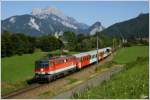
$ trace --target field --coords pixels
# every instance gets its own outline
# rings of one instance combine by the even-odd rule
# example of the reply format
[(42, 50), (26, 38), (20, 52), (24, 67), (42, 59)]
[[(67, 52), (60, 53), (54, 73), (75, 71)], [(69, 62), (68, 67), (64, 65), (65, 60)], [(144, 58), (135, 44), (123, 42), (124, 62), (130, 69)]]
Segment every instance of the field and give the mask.
[(2, 62), (1, 68), (2, 72), (2, 79), (1, 77), (2, 83), (2, 94), (5, 93), (15, 90), (22, 87), (22, 86), (26, 85), (26, 80), (33, 77), (34, 75), (34, 61), (40, 58), (46, 54), (43, 52), (36, 52), (32, 54), (25, 54), (21, 56), (16, 55), (16, 56), (2, 58), (1, 62)]
[(133, 47), (124, 48), (120, 50), (119, 50), (113, 61), (117, 63), (123, 64), (131, 62), (136, 60), (137, 57), (144, 57), (149, 55), (148, 48), (150, 47), (146, 46), (135, 46)]
[(86, 89), (85, 90), (84, 92), (80, 93), (75, 93), (73, 97), (74, 98), (95, 98), (105, 98), (110, 99), (110, 98), (114, 99), (116, 98), (121, 99), (126, 98), (124, 99), (135, 98), (143, 98), (148, 97), (149, 92), (148, 91), (149, 87), (148, 86), (149, 83), (148, 82), (149, 78), (147, 77), (149, 76), (148, 67), (149, 62), (148, 61), (148, 47), (146, 46), (133, 46), (135, 47), (124, 48), (118, 51), (118, 52), (113, 61), (113, 62), (121, 64), (125, 64), (125, 69), (119, 73), (115, 75), (112, 76), (110, 80), (104, 82), (100, 85), (96, 87), (90, 87)]

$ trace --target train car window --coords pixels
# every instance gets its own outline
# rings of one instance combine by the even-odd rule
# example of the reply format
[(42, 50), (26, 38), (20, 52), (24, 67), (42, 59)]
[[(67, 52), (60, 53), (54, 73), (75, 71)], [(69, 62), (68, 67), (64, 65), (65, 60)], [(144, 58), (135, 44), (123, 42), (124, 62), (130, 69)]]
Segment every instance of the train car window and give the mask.
[(49, 65), (50, 67), (53, 66), (53, 62), (49, 62)]
[(82, 61), (84, 61), (84, 57), (83, 56)]
[(68, 59), (66, 59), (66, 62), (68, 62)]
[(59, 60), (59, 64), (64, 63), (62, 61), (64, 60)]
[(65, 63), (67, 59), (64, 59), (64, 61)]
[(56, 66), (58, 63), (58, 61), (55, 61)]
[(106, 49), (106, 52), (110, 52), (110, 50), (108, 49)]
[(55, 63), (54, 61), (55, 65), (57, 64), (56, 60)]
[(91, 59), (91, 56), (89, 56), (89, 59)]
[(83, 58), (81, 58), (81, 63), (83, 60)]
[(61, 64), (62, 63), (61, 60), (58, 60), (58, 64)]
[(80, 63), (81, 62), (81, 58), (79, 58)]
[(63, 62), (63, 60), (59, 60), (59, 64), (62, 64)]
[(70, 60), (68, 57), (67, 61), (69, 62)]

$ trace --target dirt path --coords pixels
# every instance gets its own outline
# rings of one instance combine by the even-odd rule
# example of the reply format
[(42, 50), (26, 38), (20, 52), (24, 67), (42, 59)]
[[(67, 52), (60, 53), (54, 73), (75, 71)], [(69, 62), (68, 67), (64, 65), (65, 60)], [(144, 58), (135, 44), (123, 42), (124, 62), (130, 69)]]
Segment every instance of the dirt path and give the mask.
[[(12, 97), (14, 99), (18, 99), (16, 98), (20, 99), (27, 98), (25, 99), (30, 98), (30, 99), (45, 98), (51, 98), (55, 96), (57, 97), (56, 98), (62, 97), (61, 96), (62, 94), (60, 93), (64, 93), (66, 91), (70, 90), (71, 92), (73, 91), (69, 89), (73, 89), (71, 88), (75, 87), (82, 83), (87, 84), (87, 83), (92, 84), (92, 81), (95, 83), (101, 83), (99, 82), (95, 82), (98, 80), (94, 78), (92, 78), (93, 80), (91, 80), (91, 79), (84, 83), (84, 81), (85, 81), (89, 78), (94, 76), (95, 75), (96, 75), (95, 77), (99, 77), (99, 81), (103, 81), (107, 75), (108, 76), (110, 77), (111, 74), (117, 72), (115, 71), (119, 71), (120, 67), (113, 67), (117, 69), (113, 69), (109, 72), (104, 74), (103, 72), (102, 76), (100, 75), (97, 76), (96, 74), (95, 74), (95, 70), (96, 66), (100, 66), (99, 67), (104, 64), (104, 63), (112, 60), (113, 56), (109, 56), (109, 57), (102, 61), (97, 65), (93, 65), (89, 66), (88, 67), (83, 69), (78, 72), (72, 74), (64, 78), (62, 78), (48, 84), (42, 86), (33, 90), (26, 92), (16, 96)], [(56, 96), (56, 95), (60, 94), (60, 96)], [(63, 95), (67, 95), (69, 94), (65, 94)], [(84, 84), (83, 87), (84, 89)]]

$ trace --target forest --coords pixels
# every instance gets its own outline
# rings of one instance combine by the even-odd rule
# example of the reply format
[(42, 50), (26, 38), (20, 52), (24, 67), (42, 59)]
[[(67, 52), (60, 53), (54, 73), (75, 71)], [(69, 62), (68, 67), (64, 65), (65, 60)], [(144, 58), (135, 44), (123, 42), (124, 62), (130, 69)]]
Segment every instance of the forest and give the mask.
[(148, 45), (148, 43), (144, 41), (140, 40), (137, 41), (132, 39), (129, 39), (127, 43), (123, 43), (121, 38), (111, 37), (99, 32), (98, 31), (95, 35), (91, 35), (77, 34), (73, 32), (67, 31), (62, 34), (64, 35), (62, 35), (57, 38), (56, 37), (52, 35), (34, 36), (30, 36), (20, 33), (14, 33), (6, 31), (4, 31), (1, 36), (1, 56), (3, 57), (7, 57), (15, 55), (19, 55), (31, 53), (35, 52), (35, 50), (39, 49), (45, 52), (48, 52), (56, 50), (61, 50), (78, 51), (78, 52), (92, 50), (97, 48), (97, 35), (98, 37), (98, 47), (101, 48), (109, 46), (114, 48), (114, 47), (116, 48), (120, 46), (129, 46), (133, 44), (141, 44)]

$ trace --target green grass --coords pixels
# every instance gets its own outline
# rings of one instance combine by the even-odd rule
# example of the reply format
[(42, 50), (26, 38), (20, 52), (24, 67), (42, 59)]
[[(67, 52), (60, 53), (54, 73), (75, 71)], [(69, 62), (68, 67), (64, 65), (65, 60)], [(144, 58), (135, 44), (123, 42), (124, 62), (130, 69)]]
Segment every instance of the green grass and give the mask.
[[(120, 63), (125, 64), (124, 70), (119, 73), (112, 76), (110, 80), (106, 81), (99, 85), (95, 87), (92, 87), (85, 89), (85, 91), (81, 93), (74, 93), (73, 98), (84, 98), (89, 99), (93, 98), (97, 99), (97, 98), (101, 99), (108, 98), (114, 99), (116, 98), (121, 99), (126, 98), (124, 99), (135, 98), (143, 98), (144, 96), (148, 96), (149, 92), (148, 91), (149, 87), (148, 83), (149, 77), (148, 78), (149, 74), (148, 68), (149, 64), (148, 55), (148, 47), (144, 46), (133, 46), (135, 47), (124, 48), (118, 51), (118, 52), (114, 60), (115, 63)], [(143, 53), (143, 54), (141, 53), (142, 51)], [(129, 54), (128, 52), (129, 50)]]
[(37, 52), (33, 54), (25, 54), (21, 56), (16, 56), (4, 58), (2, 58), (2, 81), (13, 83), (14, 82), (24, 80), (31, 77), (33, 74), (34, 76), (34, 66), (35, 60), (39, 59), (40, 57), (44, 55), (44, 53), (42, 52)]
[(149, 47), (147, 46), (134, 46), (132, 47), (128, 47), (121, 49), (118, 51), (116, 56), (115, 57), (113, 61), (117, 63), (121, 63), (122, 64), (130, 62), (135, 61), (137, 57), (144, 57), (149, 55), (149, 49), (148, 51)]
[(34, 66), (35, 60), (36, 60), (42, 57), (45, 53), (43, 52), (36, 52), (32, 54), (25, 54), (21, 56), (16, 55), (16, 56), (2, 58), (1, 61), (2, 62), (1, 67), (1, 71), (2, 73), (1, 72), (2, 87), (3, 85), (2, 89), (2, 93), (8, 92), (10, 91), (18, 88), (21, 87), (27, 83), (24, 82), (28, 79), (33, 77), (34, 75)]
[[(142, 58), (142, 60), (138, 60), (135, 62), (131, 64), (131, 63), (128, 65), (126, 66), (130, 67), (130, 68), (126, 70), (119, 73), (120, 74), (115, 75), (109, 80), (104, 82), (100, 85), (96, 87), (92, 87), (82, 93), (74, 95), (74, 98), (93, 98), (97, 99), (100, 98), (114, 99), (116, 98), (120, 99), (127, 98), (125, 99), (132, 98), (142, 98), (142, 96), (148, 96), (149, 93), (148, 92), (149, 87), (148, 86), (148, 67), (148, 59), (146, 58)], [(140, 62), (141, 61), (143, 62)]]

